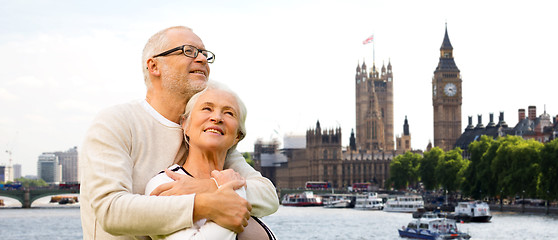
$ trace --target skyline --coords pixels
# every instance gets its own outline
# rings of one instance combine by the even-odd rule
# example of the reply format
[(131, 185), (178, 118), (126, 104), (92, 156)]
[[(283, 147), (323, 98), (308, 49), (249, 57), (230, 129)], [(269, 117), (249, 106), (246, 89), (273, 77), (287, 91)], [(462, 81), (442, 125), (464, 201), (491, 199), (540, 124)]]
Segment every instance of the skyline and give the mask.
[[(413, 149), (425, 149), (429, 141), (433, 141), (432, 92), (431, 80), (437, 64), (446, 24), (456, 63), (461, 72), (463, 83), (462, 130), (467, 126), (467, 117), (472, 115), (475, 126), (477, 114), (483, 114), (483, 124), (488, 123), (490, 113), (494, 113), (496, 121), (500, 111), (505, 112), (505, 121), (512, 127), (517, 123), (517, 109), (535, 105), (539, 116), (545, 109), (552, 116), (558, 115), (558, 108), (551, 103), (556, 78), (552, 70), (556, 63), (558, 35), (553, 30), (558, 20), (547, 1), (490, 1), (469, 1), (464, 3), (443, 1), (349, 1), (341, 4), (334, 1), (283, 1), (276, 3), (250, 1), (199, 3), (172, 0), (153, 7), (146, 1), (122, 2), (99, 1), (88, 3), (76, 3), (67, 0), (52, 2), (40, 1), (4, 2), (0, 14), (4, 26), (0, 31), (0, 50), (4, 55), (0, 63), (6, 68), (0, 74), (0, 104), (5, 113), (0, 116), (0, 164), (8, 163), (7, 149), (12, 151), (13, 163), (22, 164), (22, 175), (36, 175), (36, 163), (41, 152), (65, 151), (75, 146), (80, 147), (86, 130), (97, 112), (112, 105), (144, 98), (145, 92), (140, 62), (141, 52), (148, 37), (167, 26), (188, 25), (202, 38), (207, 49), (216, 54), (216, 61), (211, 66), (210, 79), (223, 82), (239, 94), (248, 107), (247, 136), (238, 146), (239, 151), (252, 151), (256, 139), (270, 140), (288, 134), (302, 135), (319, 120), (323, 129), (342, 127), (342, 145), (347, 146), (351, 131), (355, 126), (355, 68), (364, 61), (368, 67), (372, 66), (373, 45), (377, 69), (391, 61), (394, 77), (394, 135), (402, 135), (405, 115), (409, 122)], [(375, 42), (363, 45), (363, 41), (372, 34)]]

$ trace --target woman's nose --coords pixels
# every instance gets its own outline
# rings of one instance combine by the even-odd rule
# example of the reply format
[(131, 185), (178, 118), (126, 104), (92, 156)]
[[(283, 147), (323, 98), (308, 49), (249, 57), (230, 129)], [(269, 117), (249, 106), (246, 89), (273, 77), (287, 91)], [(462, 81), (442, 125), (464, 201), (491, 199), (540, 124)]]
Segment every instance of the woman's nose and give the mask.
[(210, 117), (210, 121), (215, 123), (219, 123), (223, 121), (222, 120), (221, 114), (215, 113)]

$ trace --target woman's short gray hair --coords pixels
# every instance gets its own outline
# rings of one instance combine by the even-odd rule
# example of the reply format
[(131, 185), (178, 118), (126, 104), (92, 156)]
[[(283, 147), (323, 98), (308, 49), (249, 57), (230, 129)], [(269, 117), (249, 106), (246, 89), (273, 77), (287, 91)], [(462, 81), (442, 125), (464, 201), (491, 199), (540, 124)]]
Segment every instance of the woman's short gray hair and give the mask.
[[(209, 90), (219, 90), (224, 91), (232, 95), (235, 99), (237, 103), (238, 107), (238, 116), (239, 128), (238, 126), (239, 143), (246, 135), (246, 125), (245, 125), (247, 114), (247, 109), (245, 105), (238, 95), (225, 85), (221, 83), (213, 81), (208, 81), (205, 88), (201, 91), (192, 96), (186, 105), (184, 114), (182, 116), (182, 120), (183, 118), (187, 127), (190, 123), (190, 119), (189, 117), (197, 101), (202, 94)], [(228, 154), (229, 154), (236, 149), (237, 143), (228, 150)], [(188, 141), (186, 146), (188, 147)]]

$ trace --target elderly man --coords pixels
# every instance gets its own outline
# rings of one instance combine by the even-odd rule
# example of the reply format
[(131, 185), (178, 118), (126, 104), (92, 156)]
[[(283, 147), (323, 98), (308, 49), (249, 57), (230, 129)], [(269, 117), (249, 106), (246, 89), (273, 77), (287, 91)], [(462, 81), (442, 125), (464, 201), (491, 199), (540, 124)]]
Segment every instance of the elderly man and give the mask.
[[(226, 158), (225, 168), (231, 168), (247, 180), (233, 181), (218, 188), (212, 179), (204, 180), (172, 175), (176, 181), (156, 188), (159, 196), (142, 196), (146, 183), (161, 169), (166, 168), (174, 163), (183, 164), (186, 152), (179, 120), (187, 102), (191, 96), (205, 87), (210, 71), (209, 64), (215, 60), (214, 54), (206, 50), (201, 40), (191, 29), (184, 27), (173, 27), (160, 31), (151, 37), (144, 48), (142, 60), (145, 82), (147, 89), (146, 99), (114, 106), (99, 113), (86, 135), (79, 158), (81, 182), (81, 217), (84, 239), (138, 239), (147, 238), (141, 236), (167, 234), (191, 226), (194, 221), (205, 218), (236, 232), (242, 232), (250, 215), (257, 216), (269, 215), (278, 209), (278, 200), (273, 184), (248, 165), (238, 151)], [(238, 196), (233, 190), (247, 184), (247, 201)], [(217, 181), (221, 175), (216, 175)]]

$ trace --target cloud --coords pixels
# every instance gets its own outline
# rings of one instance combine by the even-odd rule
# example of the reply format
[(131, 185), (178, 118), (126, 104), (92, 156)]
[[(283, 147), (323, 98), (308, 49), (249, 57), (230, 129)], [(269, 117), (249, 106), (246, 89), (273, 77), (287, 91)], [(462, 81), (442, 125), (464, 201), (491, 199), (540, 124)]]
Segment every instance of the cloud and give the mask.
[(4, 100), (14, 102), (12, 101), (17, 101), (19, 99), (17, 95), (14, 94), (3, 88), (0, 88), (0, 100)]

